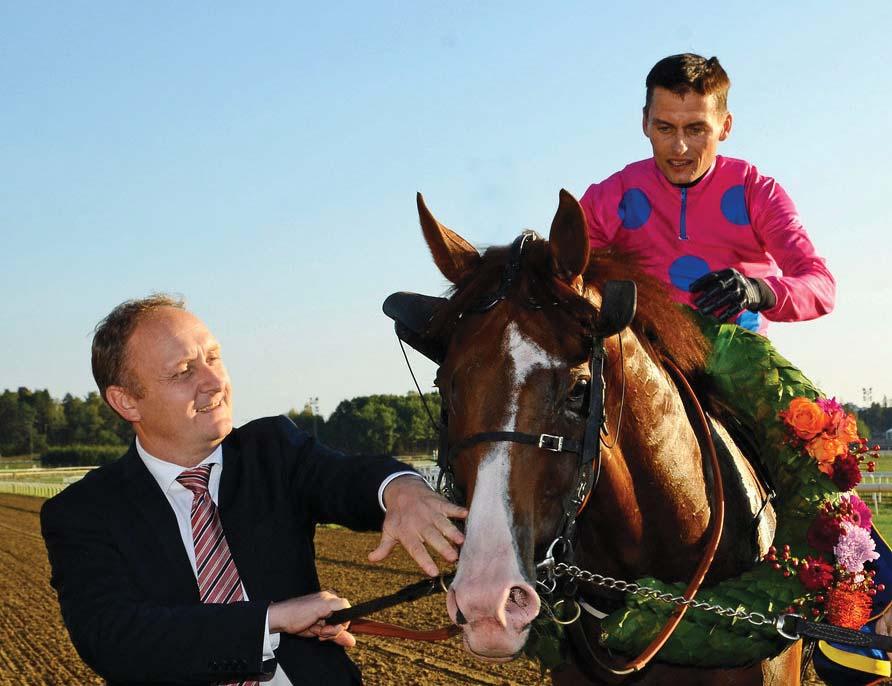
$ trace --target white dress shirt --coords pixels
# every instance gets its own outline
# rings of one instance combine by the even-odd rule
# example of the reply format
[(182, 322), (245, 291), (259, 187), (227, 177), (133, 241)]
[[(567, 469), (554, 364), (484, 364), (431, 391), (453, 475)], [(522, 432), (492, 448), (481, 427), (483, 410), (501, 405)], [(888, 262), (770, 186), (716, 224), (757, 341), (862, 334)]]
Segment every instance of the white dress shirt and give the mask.
[[(197, 568), (191, 522), (191, 510), (194, 493), (178, 482), (177, 477), (187, 469), (155, 457), (145, 451), (137, 437), (136, 448), (139, 456), (165, 495), (175, 514), (182, 541), (197, 581)], [(219, 486), (222, 469), (222, 444), (197, 465), (212, 464), (208, 485), (209, 495), (216, 506), (218, 502)], [(280, 640), (279, 633), (269, 633), (269, 614), (267, 610), (264, 634), (262, 660), (274, 659)], [(272, 680), (263, 683), (267, 686), (292, 686), (292, 682), (278, 664)], [(242, 582), (242, 592), (245, 600), (250, 599)]]
[[(197, 568), (191, 522), (191, 510), (194, 493), (178, 482), (177, 478), (186, 468), (157, 458), (148, 453), (136, 438), (137, 453), (158, 484), (171, 506), (176, 517), (182, 541), (197, 580)], [(209, 495), (216, 506), (218, 502), (219, 487), (223, 464), (222, 444), (197, 465), (211, 464), (208, 486)], [(267, 610), (263, 641), (263, 660), (273, 659), (280, 642), (280, 633), (271, 633), (269, 629), (269, 615)], [(378, 498), (381, 508), (386, 511), (383, 501), (383, 494), (386, 487), (392, 480), (400, 476), (409, 475), (421, 478), (416, 472), (406, 471), (392, 474), (383, 481), (378, 490)], [(293, 686), (291, 681), (278, 664), (272, 680), (263, 682), (267, 686)], [(242, 583), (243, 597), (248, 600), (247, 592)]]

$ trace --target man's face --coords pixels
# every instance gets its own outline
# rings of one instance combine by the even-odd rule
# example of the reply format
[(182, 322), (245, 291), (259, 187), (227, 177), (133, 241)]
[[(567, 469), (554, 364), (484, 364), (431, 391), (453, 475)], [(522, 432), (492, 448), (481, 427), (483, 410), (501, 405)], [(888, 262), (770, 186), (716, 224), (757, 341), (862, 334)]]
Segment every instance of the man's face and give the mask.
[(686, 184), (698, 179), (710, 169), (716, 157), (719, 142), (725, 140), (731, 132), (732, 116), (727, 112), (720, 112), (716, 106), (716, 97), (712, 94), (704, 96), (692, 91), (680, 96), (664, 88), (656, 87), (653, 92), (650, 106), (643, 120), (644, 132), (651, 142), (654, 158), (660, 170), (672, 184)]
[(201, 321), (189, 312), (165, 306), (139, 322), (127, 345), (129, 369), (143, 387), (142, 398), (132, 398), (136, 414), (131, 420), (143, 446), (156, 457), (178, 463), (196, 463), (208, 455), (232, 429), (231, 388), (229, 376), (222, 361), (219, 343)]

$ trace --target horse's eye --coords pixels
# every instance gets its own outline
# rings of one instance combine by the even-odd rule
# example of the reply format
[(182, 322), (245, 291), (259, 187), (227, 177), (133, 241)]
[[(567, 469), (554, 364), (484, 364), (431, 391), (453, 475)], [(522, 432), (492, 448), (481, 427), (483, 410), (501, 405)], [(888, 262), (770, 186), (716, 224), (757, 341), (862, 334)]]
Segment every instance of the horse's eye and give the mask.
[(575, 383), (568, 397), (568, 402), (571, 409), (580, 413), (587, 398), (589, 383), (588, 379), (578, 379)]

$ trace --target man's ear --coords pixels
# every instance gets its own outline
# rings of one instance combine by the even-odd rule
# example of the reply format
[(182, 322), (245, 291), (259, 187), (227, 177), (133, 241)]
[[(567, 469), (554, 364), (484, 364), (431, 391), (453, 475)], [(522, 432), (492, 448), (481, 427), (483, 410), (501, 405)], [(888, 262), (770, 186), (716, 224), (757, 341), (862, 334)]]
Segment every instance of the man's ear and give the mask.
[(140, 420), (141, 416), (137, 408), (136, 398), (125, 388), (117, 385), (111, 385), (106, 388), (106, 398), (109, 405), (123, 418), (127, 421), (132, 423)]
[(721, 132), (719, 137), (719, 141), (723, 141), (727, 139), (731, 133), (733, 122), (733, 117), (731, 113), (727, 111), (723, 124)]
[(647, 108), (644, 108), (642, 118), (642, 130), (645, 136), (649, 139), (650, 137), (648, 133), (648, 113)]

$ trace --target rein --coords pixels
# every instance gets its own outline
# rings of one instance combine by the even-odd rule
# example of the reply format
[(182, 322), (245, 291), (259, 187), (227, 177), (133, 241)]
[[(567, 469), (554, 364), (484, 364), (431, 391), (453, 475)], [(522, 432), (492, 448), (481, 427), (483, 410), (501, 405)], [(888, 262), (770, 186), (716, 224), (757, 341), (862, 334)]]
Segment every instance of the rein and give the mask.
[[(680, 369), (670, 360), (664, 357), (662, 361), (670, 372), (678, 388), (686, 393), (695, 411), (703, 432), (703, 437), (698, 437), (702, 453), (704, 446), (709, 457), (714, 477), (713, 502), (714, 518), (709, 541), (697, 567), (683, 595), (684, 600), (689, 602), (693, 600), (711, 566), (722, 535), (724, 520), (724, 487), (719, 464), (711, 431), (704, 412), (693, 390), (688, 383)], [(614, 675), (621, 676), (632, 674), (644, 668), (656, 655), (673, 633), (688, 609), (689, 604), (682, 604), (677, 608), (658, 634), (644, 650), (637, 657), (617, 666), (606, 664), (597, 654), (590, 643), (580, 622), (574, 622), (568, 625), (568, 630), (575, 647), (591, 668), (592, 664)]]

